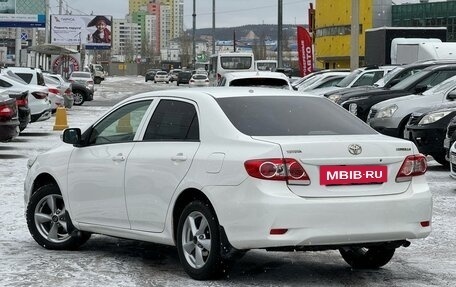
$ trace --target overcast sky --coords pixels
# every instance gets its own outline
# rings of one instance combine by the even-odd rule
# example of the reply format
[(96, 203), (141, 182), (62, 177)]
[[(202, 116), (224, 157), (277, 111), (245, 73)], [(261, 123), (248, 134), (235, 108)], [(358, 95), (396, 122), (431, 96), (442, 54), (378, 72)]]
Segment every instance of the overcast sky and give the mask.
[[(216, 0), (216, 27), (224, 27), (239, 26), (247, 24), (277, 24), (277, 10), (278, 0)], [(64, 0), (64, 12), (67, 8), (75, 15), (83, 15), (98, 14), (111, 15), (115, 18), (124, 18), (128, 11), (128, 0), (111, 0), (107, 1), (91, 0)], [(283, 24), (307, 24), (307, 10), (309, 7), (309, 3), (314, 3), (314, 0), (283, 0)], [(202, 28), (212, 27), (212, 0), (196, 0), (196, 28)], [(192, 25), (192, 20), (193, 0), (184, 0), (184, 29), (191, 29)], [(51, 14), (59, 14), (58, 0), (50, 0)], [(420, 0), (392, 0), (398, 4), (406, 2), (414, 3), (418, 3)], [(431, 2), (441, 1), (443, 0), (431, 0)]]

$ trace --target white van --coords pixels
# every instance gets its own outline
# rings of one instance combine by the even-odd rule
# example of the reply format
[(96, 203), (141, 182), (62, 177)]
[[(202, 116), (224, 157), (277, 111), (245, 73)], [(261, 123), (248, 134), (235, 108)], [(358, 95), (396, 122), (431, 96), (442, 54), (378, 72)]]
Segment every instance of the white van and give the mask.
[(420, 42), (422, 43), (406, 44), (397, 44), (397, 55), (396, 64), (407, 64), (412, 63), (418, 61), (433, 60), (450, 59), (456, 59), (456, 42)]

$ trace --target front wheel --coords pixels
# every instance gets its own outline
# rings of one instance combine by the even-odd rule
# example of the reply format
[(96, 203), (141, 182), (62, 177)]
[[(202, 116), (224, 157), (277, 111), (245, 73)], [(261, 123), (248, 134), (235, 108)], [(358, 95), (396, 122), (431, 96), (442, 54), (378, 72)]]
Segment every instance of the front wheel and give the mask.
[(77, 248), (86, 242), (90, 237), (90, 233), (76, 231), (73, 226), (70, 218), (65, 206), (61, 193), (56, 185), (46, 185), (38, 189), (32, 196), (27, 206), (26, 213), (26, 218), (29, 231), (36, 242), (40, 245), (47, 249), (60, 250), (72, 250)]
[(188, 275), (195, 279), (200, 280), (216, 279), (222, 276), (224, 268), (223, 260), (221, 254), (221, 242), (218, 221), (214, 212), (207, 204), (200, 201), (194, 201), (187, 205), (180, 216), (177, 231), (177, 248), (181, 264)]
[(392, 258), (395, 252), (395, 248), (389, 248), (381, 246), (374, 247), (364, 248), (361, 247), (343, 248), (339, 250), (340, 253), (345, 261), (352, 267), (356, 269), (377, 269), (387, 264)]

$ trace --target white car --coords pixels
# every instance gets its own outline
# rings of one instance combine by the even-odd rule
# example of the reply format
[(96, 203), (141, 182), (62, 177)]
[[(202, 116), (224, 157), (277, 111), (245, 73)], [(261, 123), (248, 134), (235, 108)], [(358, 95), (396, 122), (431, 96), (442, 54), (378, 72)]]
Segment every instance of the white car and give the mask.
[(303, 92), (328, 87), (332, 87), (339, 83), (341, 80), (349, 74), (349, 72), (326, 72), (328, 73), (323, 73), (315, 75), (315, 76), (310, 78), (307, 80), (296, 86), (295, 87), (298, 91)]
[(389, 263), (397, 247), (410, 245), (409, 239), (424, 238), (431, 233), (432, 197), (425, 177), (426, 159), (412, 142), (381, 135), (342, 108), (321, 97), (307, 96), (292, 91), (246, 87), (242, 88), (221, 88), (187, 89), (151, 92), (130, 97), (116, 105), (86, 130), (71, 128), (64, 131), (62, 137), (65, 144), (29, 160), (24, 195), (28, 228), (37, 243), (48, 249), (74, 249), (88, 240), (91, 232), (176, 246), (181, 263), (186, 272), (196, 280), (220, 277), (234, 257), (250, 249), (291, 250), (339, 250), (343, 258), (354, 268), (377, 268)]
[(161, 82), (166, 82), (168, 84), (170, 81), (170, 77), (166, 71), (157, 71), (154, 77), (154, 83)]
[(414, 111), (418, 111), (422, 108), (435, 106), (444, 103), (453, 102), (456, 98), (456, 76), (453, 76), (421, 94), (404, 96), (383, 101), (372, 106), (367, 117), (367, 123), (375, 129), (387, 135), (399, 137), (404, 137), (404, 129), (410, 116)]
[(210, 83), (209, 79), (207, 75), (203, 74), (195, 73), (197, 74), (192, 75), (191, 79), (190, 77), (189, 83), (190, 87), (208, 87)]
[(65, 105), (65, 101), (63, 95), (61, 94), (60, 87), (60, 83), (56, 80), (44, 75), (44, 79), (45, 83), (48, 88), (49, 94), (48, 92), (48, 97), (51, 103), (51, 108), (53, 113), (55, 112), (58, 107), (64, 107)]
[(50, 118), (52, 114), (51, 109), (51, 103), (49, 100), (48, 95), (49, 91), (48, 87), (40, 85), (28, 84), (21, 78), (10, 70), (4, 69), (0, 77), (0, 86), (12, 90), (20, 90), (22, 91), (27, 90), (29, 94), (28, 95), (28, 104), (30, 109), (31, 117), (30, 122), (42, 121), (46, 120)]
[(223, 76), (219, 82), (218, 86), (235, 87), (265, 87), (292, 90), (292, 86), (291, 85), (288, 77), (284, 74), (280, 72), (275, 72), (257, 71), (255, 72), (233, 72), (227, 73)]

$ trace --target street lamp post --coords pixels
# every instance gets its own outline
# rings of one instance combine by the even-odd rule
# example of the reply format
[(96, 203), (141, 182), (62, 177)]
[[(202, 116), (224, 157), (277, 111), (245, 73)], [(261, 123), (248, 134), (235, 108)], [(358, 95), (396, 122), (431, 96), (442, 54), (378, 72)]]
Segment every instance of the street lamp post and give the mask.
[(192, 57), (192, 61), (193, 69), (195, 69), (196, 51), (196, 42), (195, 38), (196, 32), (196, 0), (193, 0), (193, 12), (192, 16), (193, 18), (193, 31), (192, 35), (193, 35), (192, 39), (193, 45)]
[(278, 0), (278, 28), (277, 51), (277, 59), (278, 67), (282, 67), (282, 8), (283, 2), (282, 0)]

